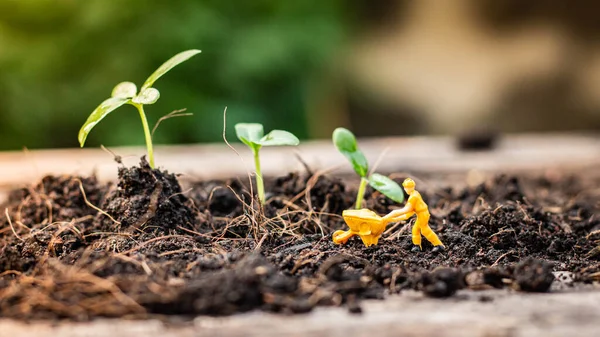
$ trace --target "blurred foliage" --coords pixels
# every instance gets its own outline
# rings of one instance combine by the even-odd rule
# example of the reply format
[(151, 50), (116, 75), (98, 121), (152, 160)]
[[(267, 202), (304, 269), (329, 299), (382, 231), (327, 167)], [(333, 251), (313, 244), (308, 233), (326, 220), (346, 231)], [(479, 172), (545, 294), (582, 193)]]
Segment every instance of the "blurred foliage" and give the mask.
[[(164, 61), (180, 51), (196, 48), (202, 50), (202, 54), (183, 64), (162, 78), (156, 86), (161, 92), (161, 99), (146, 111), (151, 124), (175, 109), (187, 108), (194, 116), (168, 120), (161, 125), (155, 136), (156, 144), (221, 141), (224, 106), (228, 106), (228, 137), (234, 139), (233, 125), (238, 122), (262, 122), (267, 129), (286, 129), (305, 139), (307, 133), (305, 113), (307, 90), (311, 83), (318, 83), (320, 73), (335, 60), (335, 54), (344, 39), (346, 26), (342, 0), (303, 0), (299, 1), (259, 0), (247, 1), (191, 0), (0, 0), (0, 150), (27, 148), (76, 147), (78, 130), (91, 112), (110, 92), (115, 84), (121, 81), (132, 81), (140, 86), (145, 78)], [(112, 115), (90, 135), (88, 146), (143, 145), (144, 139), (138, 115), (133, 107), (127, 107)]]

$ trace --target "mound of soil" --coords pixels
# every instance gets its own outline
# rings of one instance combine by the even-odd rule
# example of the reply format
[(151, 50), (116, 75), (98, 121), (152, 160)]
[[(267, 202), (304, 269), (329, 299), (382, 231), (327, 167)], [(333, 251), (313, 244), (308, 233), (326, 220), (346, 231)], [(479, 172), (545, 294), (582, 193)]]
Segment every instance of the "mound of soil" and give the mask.
[[(153, 315), (227, 315), (255, 309), (293, 313), (306, 312), (319, 305), (346, 305), (351, 313), (361, 313), (360, 301), (364, 299), (383, 299), (388, 294), (413, 289), (432, 297), (449, 297), (464, 288), (511, 287), (519, 291), (548, 292), (554, 280), (553, 271), (575, 272), (575, 283), (598, 281), (600, 273), (600, 195), (596, 192), (600, 177), (589, 174), (569, 176), (552, 172), (535, 176), (499, 176), (473, 187), (452, 183), (418, 187), (432, 211), (430, 223), (448, 249), (442, 254), (432, 254), (430, 244), (424, 240), (422, 253), (411, 253), (410, 223), (390, 224), (377, 246), (366, 248), (357, 237), (340, 246), (332, 243), (331, 236), (334, 230), (347, 228), (340, 214), (353, 206), (355, 189), (344, 181), (326, 175), (294, 173), (267, 181), (268, 202), (260, 208), (251, 194), (247, 179), (195, 182), (186, 190), (182, 189), (175, 175), (150, 167), (143, 158), (139, 166), (120, 169), (117, 185), (100, 185), (94, 177), (50, 176), (33, 186), (13, 191), (1, 209), (7, 209), (0, 216), (0, 316), (21, 319), (63, 319), (88, 320), (97, 317), (125, 317), (144, 318)], [(382, 214), (399, 207), (376, 192), (367, 190), (365, 205)]]

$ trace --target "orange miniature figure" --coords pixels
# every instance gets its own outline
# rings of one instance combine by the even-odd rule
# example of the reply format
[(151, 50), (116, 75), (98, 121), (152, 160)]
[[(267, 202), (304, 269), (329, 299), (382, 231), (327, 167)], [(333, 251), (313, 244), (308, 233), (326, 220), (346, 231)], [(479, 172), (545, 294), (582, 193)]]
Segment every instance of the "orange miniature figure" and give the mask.
[(430, 215), (427, 204), (423, 200), (419, 192), (415, 190), (416, 183), (411, 179), (407, 177), (402, 184), (409, 197), (405, 206), (401, 209), (390, 212), (390, 213), (382, 218), (385, 222), (392, 222), (406, 220), (416, 214), (416, 220), (413, 226), (412, 231), (413, 252), (418, 252), (422, 250), (421, 243), (421, 235), (425, 236), (426, 239), (434, 245), (432, 252), (440, 252), (445, 250), (445, 247), (441, 241), (429, 225), (429, 221)]
[(432, 252), (443, 252), (445, 248), (441, 241), (428, 224), (430, 216), (427, 205), (423, 200), (419, 192), (415, 190), (415, 183), (412, 179), (408, 178), (402, 184), (409, 197), (405, 206), (401, 209), (390, 212), (387, 216), (381, 217), (372, 211), (367, 209), (353, 210), (347, 210), (343, 212), (343, 218), (350, 228), (350, 230), (346, 231), (339, 230), (333, 233), (333, 243), (340, 244), (346, 243), (353, 235), (359, 235), (364, 244), (368, 247), (377, 244), (379, 239), (388, 223), (407, 220), (415, 214), (417, 218), (412, 230), (413, 252), (418, 252), (422, 250), (421, 243), (421, 234), (434, 245)]

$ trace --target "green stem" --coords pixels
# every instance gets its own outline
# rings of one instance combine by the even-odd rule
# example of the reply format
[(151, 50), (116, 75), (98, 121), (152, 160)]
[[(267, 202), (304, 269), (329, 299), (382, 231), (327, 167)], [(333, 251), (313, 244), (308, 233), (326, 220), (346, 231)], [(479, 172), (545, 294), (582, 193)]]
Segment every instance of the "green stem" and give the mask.
[(143, 109), (143, 105), (141, 104), (134, 104), (134, 106), (138, 109), (142, 123), (144, 131), (146, 144), (147, 148), (149, 163), (151, 168), (155, 168), (154, 156), (153, 151), (152, 137), (150, 131), (147, 119)]
[(368, 185), (368, 181), (366, 178), (362, 177), (361, 178), (361, 182), (358, 190), (355, 208), (358, 209), (360, 209), (362, 205), (362, 203), (366, 189), (367, 183)]
[(259, 199), (261, 205), (264, 204), (265, 200), (265, 195), (263, 179), (261, 171), (261, 167), (260, 163), (259, 152), (257, 149), (254, 153), (255, 171), (256, 179), (257, 191)]

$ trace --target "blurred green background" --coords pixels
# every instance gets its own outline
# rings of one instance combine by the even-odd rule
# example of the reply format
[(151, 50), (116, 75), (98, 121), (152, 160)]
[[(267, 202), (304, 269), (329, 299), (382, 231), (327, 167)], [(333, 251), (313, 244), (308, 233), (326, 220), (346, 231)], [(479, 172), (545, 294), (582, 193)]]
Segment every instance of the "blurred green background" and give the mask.
[[(185, 108), (194, 116), (168, 120), (161, 125), (154, 137), (157, 144), (221, 141), (224, 106), (228, 107), (227, 114), (230, 132), (235, 122), (263, 122), (266, 129), (281, 128), (294, 132), (301, 138), (307, 138), (306, 95), (312, 85), (319, 82), (319, 74), (333, 63), (349, 29), (349, 13), (342, 8), (343, 0), (314, 0), (292, 1), (268, 0), (238, 1), (206, 0), (201, 1), (179, 0), (160, 1), (140, 0), (26, 0), (0, 0), (0, 150), (17, 150), (23, 148), (77, 147), (77, 131), (89, 114), (100, 102), (109, 96), (114, 85), (121, 81), (133, 81), (139, 86), (160, 64), (178, 52), (189, 49), (202, 49), (201, 54), (182, 64), (160, 79), (155, 85), (161, 92), (161, 100), (145, 109), (151, 124), (173, 110)], [(143, 145), (144, 141), (138, 114), (133, 107), (127, 106), (110, 115), (91, 132), (87, 146)]]
[[(228, 138), (234, 142), (233, 124), (237, 122), (262, 122), (267, 130), (275, 128), (291, 130), (302, 139), (328, 139), (336, 126), (347, 126), (359, 137), (393, 135), (469, 134), (476, 130), (506, 132), (575, 131), (600, 130), (600, 35), (599, 4), (575, 0), (566, 5), (547, 1), (438, 0), (111, 0), (0, 0), (0, 150), (77, 147), (77, 131), (96, 106), (111, 94), (112, 87), (123, 80), (140, 84), (162, 63), (182, 50), (201, 49), (202, 53), (172, 70), (154, 85), (161, 93), (161, 100), (145, 109), (152, 126), (163, 115), (184, 108), (195, 115), (165, 121), (154, 136), (156, 144), (183, 144), (222, 141), (223, 109), (228, 106)], [(144, 145), (144, 139), (138, 113), (127, 105), (110, 115), (91, 132), (87, 147)]]

